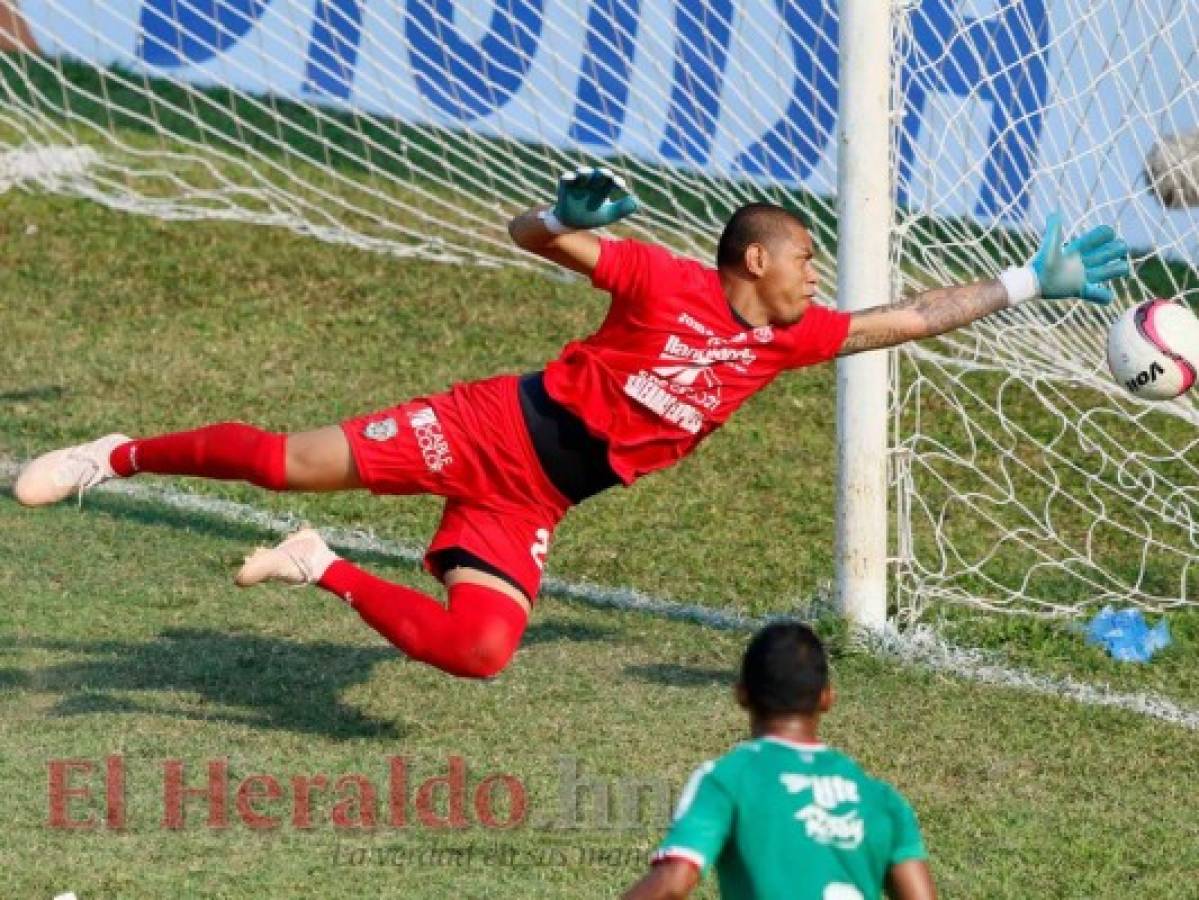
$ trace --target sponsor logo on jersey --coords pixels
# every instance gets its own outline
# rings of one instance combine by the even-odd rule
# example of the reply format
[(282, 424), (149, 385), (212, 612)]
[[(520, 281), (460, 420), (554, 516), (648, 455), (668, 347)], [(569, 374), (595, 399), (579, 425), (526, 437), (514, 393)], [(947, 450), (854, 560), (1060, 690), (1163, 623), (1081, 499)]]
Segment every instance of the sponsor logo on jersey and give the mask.
[(679, 316), (678, 321), (682, 324), (706, 336), (710, 336), (715, 335), (713, 331), (686, 312), (682, 312)]
[(813, 776), (798, 774), (782, 774), (780, 779), (788, 793), (799, 793), (810, 789), (815, 802), (827, 809), (832, 809), (843, 803), (860, 803), (859, 788), (857, 782), (838, 776)]
[[(679, 320), (709, 335), (705, 347), (695, 347), (676, 335), (669, 335), (659, 355), (659, 364), (628, 377), (624, 386), (626, 394), (664, 419), (692, 434), (700, 433), (706, 413), (715, 413), (722, 403), (722, 381), (717, 369), (719, 365), (729, 365), (741, 373), (758, 358), (756, 353), (744, 346), (736, 347), (728, 345), (739, 341), (735, 338), (731, 341), (711, 335), (710, 331), (684, 313)], [(737, 336), (743, 345), (746, 339), (743, 333)]]
[[(767, 325), (754, 327), (748, 332), (740, 332), (727, 339), (727, 343), (736, 344), (744, 344), (752, 337), (753, 341), (760, 344), (771, 343), (774, 339), (773, 326)], [(681, 312), (678, 317), (679, 323), (709, 338), (709, 343), (725, 343), (725, 340), (716, 336), (716, 332), (686, 312)]]
[(530, 554), (535, 564), (539, 570), (543, 570), (548, 552), (550, 537), (550, 531), (545, 528), (538, 528), (535, 532), (535, 541), (530, 548)]
[(389, 440), (395, 437), (398, 433), (398, 426), (394, 418), (388, 417), (384, 419), (374, 421), (367, 424), (363, 430), (363, 436), (374, 441), (381, 442)]
[(849, 850), (856, 849), (865, 838), (865, 825), (855, 808), (837, 815), (832, 810), (843, 804), (856, 804), (860, 802), (860, 792), (857, 782), (838, 776), (814, 776), (799, 774), (782, 774), (779, 779), (789, 794), (796, 794), (811, 791), (812, 802), (801, 808), (794, 816), (804, 824), (807, 836), (818, 843)]
[(807, 836), (815, 842), (846, 850), (853, 850), (860, 846), (865, 836), (865, 825), (855, 809), (840, 816), (833, 814), (818, 804), (812, 803), (799, 810), (795, 817), (804, 824)]
[(624, 393), (649, 409), (660, 417), (692, 434), (698, 434), (704, 422), (702, 413), (692, 405), (682, 400), (669, 390), (667, 383), (649, 373), (643, 371), (628, 377), (624, 386)]
[(439, 472), (452, 463), (453, 458), (440, 422), (434, 410), (427, 406), (415, 410), (409, 413), (409, 423), (412, 428), (425, 463), (430, 471)]
[(725, 342), (719, 339), (711, 339), (707, 348), (697, 348), (691, 346), (676, 336), (670, 335), (661, 353), (662, 358), (671, 359), (687, 360), (698, 366), (709, 366), (721, 362), (738, 362), (750, 365), (757, 357), (751, 349), (724, 346)]

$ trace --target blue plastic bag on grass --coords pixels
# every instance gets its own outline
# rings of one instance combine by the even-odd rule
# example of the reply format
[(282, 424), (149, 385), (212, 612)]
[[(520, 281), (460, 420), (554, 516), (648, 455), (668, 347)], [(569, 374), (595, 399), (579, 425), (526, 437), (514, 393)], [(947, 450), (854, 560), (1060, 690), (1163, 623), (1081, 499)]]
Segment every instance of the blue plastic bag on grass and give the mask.
[(1131, 662), (1147, 663), (1157, 651), (1169, 645), (1171, 640), (1166, 619), (1162, 618), (1152, 629), (1145, 619), (1141, 610), (1136, 608), (1116, 610), (1107, 605), (1086, 625), (1086, 638), (1088, 643), (1104, 647), (1115, 660)]

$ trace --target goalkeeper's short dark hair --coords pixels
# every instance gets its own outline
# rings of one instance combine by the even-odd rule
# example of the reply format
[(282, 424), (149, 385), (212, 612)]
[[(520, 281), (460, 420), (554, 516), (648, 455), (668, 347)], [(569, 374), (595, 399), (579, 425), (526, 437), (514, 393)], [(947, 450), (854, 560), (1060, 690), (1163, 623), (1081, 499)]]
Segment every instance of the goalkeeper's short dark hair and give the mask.
[(746, 249), (753, 243), (769, 244), (785, 234), (787, 223), (798, 224), (806, 229), (810, 227), (808, 221), (798, 212), (768, 202), (755, 202), (739, 207), (727, 221), (719, 240), (716, 255), (717, 268), (735, 267), (743, 262)]
[(808, 625), (795, 621), (780, 621), (766, 626), (751, 639), (742, 660), (740, 679), (750, 711), (760, 715), (809, 714), (818, 711), (821, 695), (829, 683), (827, 655), (820, 639)]

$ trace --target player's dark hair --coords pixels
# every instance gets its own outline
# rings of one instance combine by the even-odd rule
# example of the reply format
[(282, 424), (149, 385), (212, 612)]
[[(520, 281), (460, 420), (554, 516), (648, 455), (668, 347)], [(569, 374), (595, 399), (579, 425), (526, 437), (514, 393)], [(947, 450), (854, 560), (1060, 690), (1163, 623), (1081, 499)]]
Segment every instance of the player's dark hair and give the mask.
[(809, 714), (817, 712), (821, 694), (828, 685), (828, 663), (823, 643), (810, 627), (797, 621), (783, 621), (770, 624), (758, 632), (750, 641), (742, 661), (740, 680), (746, 693), (750, 710), (758, 715)]
[(771, 203), (757, 202), (742, 206), (734, 212), (727, 222), (718, 242), (716, 262), (718, 268), (738, 267), (743, 261), (746, 250), (752, 243), (769, 244), (785, 236), (788, 224), (798, 224), (807, 229), (810, 223), (799, 213)]

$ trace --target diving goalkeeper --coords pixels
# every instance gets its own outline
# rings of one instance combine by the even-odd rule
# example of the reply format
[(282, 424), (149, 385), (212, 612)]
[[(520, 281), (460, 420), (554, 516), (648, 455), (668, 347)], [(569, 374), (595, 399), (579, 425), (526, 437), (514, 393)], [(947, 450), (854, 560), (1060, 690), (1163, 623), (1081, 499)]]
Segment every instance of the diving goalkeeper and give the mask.
[(116, 434), (40, 456), (24, 469), (13, 488), (17, 500), (30, 507), (52, 503), (111, 479), (151, 473), (246, 481), (273, 491), (369, 490), (382, 495), (430, 493), (446, 498), (443, 517), (426, 553), (425, 565), (445, 586), (448, 602), (375, 577), (334, 554), (315, 531), (305, 529), (249, 557), (235, 579), (242, 587), (266, 581), (316, 585), (340, 597), (406, 655), (461, 677), (489, 677), (504, 669), (520, 642), (539, 588), (552, 534), (566, 512), (589, 497), (676, 463), (725, 422), (742, 403), (784, 371), (940, 334), (1010, 306), (1042, 297), (1111, 301), (1108, 281), (1128, 273), (1125, 247), (1110, 228), (1097, 228), (1063, 247), (1056, 218), (1031, 264), (978, 283), (937, 289), (849, 315), (814, 303), (818, 282), (812, 237), (802, 218), (778, 206), (754, 202), (731, 215), (719, 239), (715, 269), (644, 242), (601, 238), (590, 230), (610, 225), (636, 211), (637, 199), (606, 169), (583, 169), (560, 178), (555, 205), (527, 210), (508, 223), (512, 239), (523, 249), (579, 273), (612, 296), (609, 312), (594, 335), (571, 342), (541, 371), (467, 383), (328, 427), (289, 434), (271, 433), (241, 422), (224, 422), (185, 432), (135, 439)]

